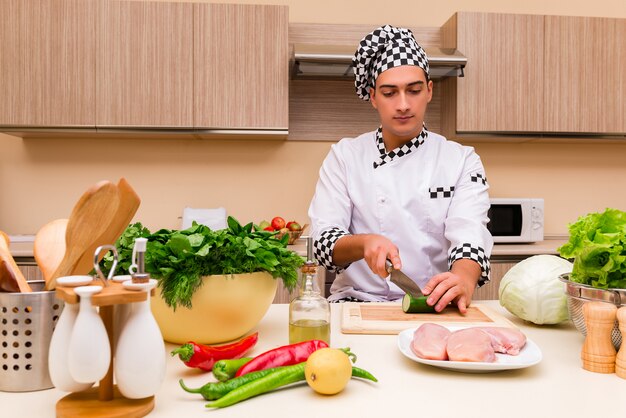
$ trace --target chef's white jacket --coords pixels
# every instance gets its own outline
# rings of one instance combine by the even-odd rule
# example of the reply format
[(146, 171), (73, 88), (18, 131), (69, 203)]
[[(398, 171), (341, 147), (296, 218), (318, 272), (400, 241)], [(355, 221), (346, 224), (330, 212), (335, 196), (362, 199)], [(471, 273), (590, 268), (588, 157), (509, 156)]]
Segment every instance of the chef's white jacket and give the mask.
[(391, 240), (398, 248), (402, 263), (402, 271), (423, 287), (433, 275), (449, 270), (454, 261), (461, 258), (473, 259), (481, 266), (480, 286), (489, 280), (489, 259), (493, 244), (492, 236), (487, 229), (489, 204), (488, 187), (482, 162), (472, 147), (463, 146), (424, 129), (421, 140), (409, 151), (398, 149), (385, 155), (380, 128), (355, 138), (346, 138), (333, 145), (322, 166), (314, 197), (309, 208), (316, 259), (328, 270), (337, 272), (328, 300), (354, 298), (367, 301), (397, 300), (405, 294), (396, 285), (374, 274), (363, 259), (342, 267), (333, 264), (332, 253), (336, 240), (347, 234), (380, 234)]

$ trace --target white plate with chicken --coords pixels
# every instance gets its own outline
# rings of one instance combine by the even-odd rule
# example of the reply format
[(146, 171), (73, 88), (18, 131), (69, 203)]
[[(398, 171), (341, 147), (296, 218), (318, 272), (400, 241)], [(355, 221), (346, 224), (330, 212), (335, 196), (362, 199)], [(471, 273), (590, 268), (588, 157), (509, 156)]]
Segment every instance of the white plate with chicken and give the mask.
[(403, 330), (398, 336), (398, 346), (402, 354), (416, 362), (451, 370), (472, 373), (484, 373), (530, 367), (539, 363), (542, 358), (542, 353), (538, 346), (517, 329), (498, 327), (489, 327), (453, 326), (447, 327), (432, 323), (426, 323), (419, 327)]

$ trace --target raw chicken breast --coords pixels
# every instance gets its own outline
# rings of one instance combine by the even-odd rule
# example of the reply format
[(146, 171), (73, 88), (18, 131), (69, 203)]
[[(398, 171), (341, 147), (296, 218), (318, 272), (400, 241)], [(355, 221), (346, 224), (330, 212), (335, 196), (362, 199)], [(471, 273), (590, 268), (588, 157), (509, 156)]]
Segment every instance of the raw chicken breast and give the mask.
[(478, 328), (469, 328), (456, 331), (449, 336), (447, 344), (447, 353), (450, 361), (479, 362), (495, 362), (496, 358), (490, 335)]
[(415, 331), (411, 345), (411, 348), (415, 355), (423, 359), (440, 360), (447, 360), (448, 358), (446, 348), (448, 339), (451, 333), (448, 329), (440, 325), (432, 323), (424, 323)]
[(516, 329), (501, 327), (481, 327), (480, 329), (488, 334), (491, 338), (491, 342), (492, 346), (496, 352), (514, 355), (518, 355), (520, 351), (526, 344), (526, 336), (520, 331)]

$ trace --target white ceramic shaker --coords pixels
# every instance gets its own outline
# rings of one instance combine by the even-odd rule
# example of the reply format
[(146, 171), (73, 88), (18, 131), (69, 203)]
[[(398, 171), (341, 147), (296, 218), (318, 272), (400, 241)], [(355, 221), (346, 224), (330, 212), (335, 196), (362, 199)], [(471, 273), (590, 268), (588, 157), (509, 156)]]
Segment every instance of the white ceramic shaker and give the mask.
[(110, 364), (111, 350), (106, 329), (95, 308), (91, 303), (91, 296), (101, 291), (103, 286), (83, 286), (73, 289), (80, 298), (80, 309), (71, 335), (68, 353), (69, 372), (76, 382), (95, 382), (101, 380), (107, 373)]
[(73, 392), (77, 392), (85, 390), (91, 387), (94, 382), (84, 383), (77, 382), (70, 374), (68, 362), (69, 358), (68, 351), (71, 336), (78, 312), (79, 305), (66, 303), (62, 313), (57, 323), (51, 339), (48, 356), (48, 362), (50, 378), (54, 386), (62, 391)]
[[(139, 399), (153, 396), (159, 388), (165, 376), (166, 358), (166, 353), (162, 335), (150, 309), (150, 295), (148, 294), (145, 301), (135, 303), (127, 320), (117, 343), (114, 366), (116, 383), (120, 392), (124, 397), (132, 399)], [(133, 273), (133, 279), (124, 283), (126, 289), (148, 292), (156, 286), (157, 281), (149, 278), (149, 274), (144, 273), (143, 255), (146, 249), (146, 239), (137, 238), (135, 242), (135, 248), (137, 252), (137, 273)]]
[[(139, 399), (154, 395), (160, 386), (164, 378), (166, 360), (165, 347), (160, 330), (150, 310), (150, 295), (146, 301), (135, 303), (117, 344), (115, 360), (115, 377), (119, 390), (124, 397), (132, 399)], [(150, 279), (149, 283), (134, 284), (136, 289), (148, 292), (156, 286), (156, 280)]]

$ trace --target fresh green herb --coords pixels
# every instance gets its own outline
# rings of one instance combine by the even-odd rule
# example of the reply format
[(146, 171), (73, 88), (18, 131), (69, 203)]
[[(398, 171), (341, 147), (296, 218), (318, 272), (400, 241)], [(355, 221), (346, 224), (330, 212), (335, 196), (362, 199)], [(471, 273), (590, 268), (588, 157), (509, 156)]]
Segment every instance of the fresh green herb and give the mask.
[(574, 258), (573, 269), (570, 280), (600, 288), (626, 288), (626, 212), (614, 209), (607, 209), (602, 213), (592, 213), (581, 217), (574, 223), (569, 225), (569, 242), (558, 248), (560, 255), (566, 258)]
[[(287, 249), (288, 235), (279, 240), (275, 238), (276, 232), (254, 231), (252, 222), (243, 226), (234, 217), (227, 217), (228, 228), (221, 230), (212, 230), (206, 226), (195, 223), (187, 230), (174, 230), (162, 229), (152, 234), (138, 222), (129, 226), (115, 244), (118, 250), (118, 266), (116, 274), (127, 274), (131, 263), (132, 251), (135, 238), (143, 237), (148, 239), (145, 261), (145, 270), (158, 280), (163, 298), (168, 305), (174, 309), (179, 305), (190, 308), (193, 294), (202, 285), (202, 276), (213, 275), (229, 275), (262, 271), (268, 272), (275, 278), (281, 278), (286, 289), (293, 290), (297, 282), (297, 270), (305, 261), (294, 252)], [(110, 269), (114, 258), (109, 254), (101, 261), (101, 268), (106, 275)]]

